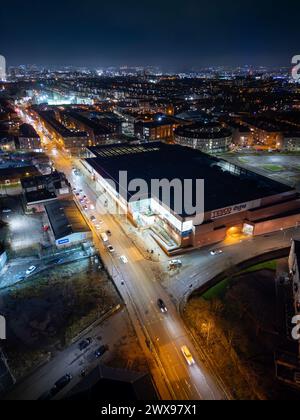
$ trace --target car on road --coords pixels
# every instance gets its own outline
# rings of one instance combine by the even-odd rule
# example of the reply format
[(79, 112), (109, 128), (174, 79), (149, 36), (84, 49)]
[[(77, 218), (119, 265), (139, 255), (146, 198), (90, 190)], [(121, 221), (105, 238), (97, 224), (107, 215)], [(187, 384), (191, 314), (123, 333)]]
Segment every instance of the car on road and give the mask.
[(8, 208), (4, 208), (2, 211), (3, 215), (4, 214), (12, 213), (12, 210)]
[(100, 224), (96, 224), (95, 227), (97, 231), (98, 229), (98, 231), (102, 229)]
[(172, 270), (177, 269), (182, 267), (182, 261), (180, 260), (171, 260), (169, 263), (169, 269)]
[(107, 249), (110, 253), (114, 253), (115, 251), (114, 247), (112, 245), (108, 245), (107, 248)]
[(67, 374), (57, 381), (51, 391), (51, 395), (54, 396), (56, 395), (62, 390), (71, 382), (73, 378), (71, 374)]
[(108, 236), (107, 237), (106, 233), (101, 233), (101, 237), (103, 242), (106, 243), (109, 241)]
[(92, 338), (88, 338), (84, 340), (79, 343), (79, 349), (80, 351), (84, 351), (86, 349), (90, 346), (92, 342)]
[(37, 269), (37, 267), (35, 266), (31, 266), (31, 268), (30, 266), (26, 272), (27, 277), (28, 276), (35, 272)]
[(100, 347), (95, 351), (95, 356), (97, 359), (103, 356), (109, 349), (110, 348), (106, 345), (104, 345)]
[(223, 254), (223, 251), (221, 250), (213, 250), (209, 253), (213, 256), (215, 256)]
[(162, 313), (167, 313), (168, 311), (168, 310), (163, 300), (162, 299), (158, 299), (157, 303), (159, 308)]
[(126, 256), (125, 257), (124, 255), (120, 257), (120, 259), (124, 264), (128, 264), (128, 260)]
[(190, 351), (187, 346), (183, 346), (181, 349), (183, 355), (185, 359), (189, 366), (195, 365), (195, 361)]

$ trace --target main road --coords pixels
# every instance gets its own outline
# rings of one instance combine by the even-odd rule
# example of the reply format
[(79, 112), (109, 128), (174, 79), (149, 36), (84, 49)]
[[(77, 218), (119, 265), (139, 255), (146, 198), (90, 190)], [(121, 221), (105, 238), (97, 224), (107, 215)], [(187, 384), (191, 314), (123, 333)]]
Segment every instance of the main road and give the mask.
[[(204, 365), (184, 324), (173, 303), (152, 270), (152, 263), (146, 260), (139, 250), (121, 228), (119, 222), (112, 216), (106, 212), (99, 199), (100, 193), (95, 191), (92, 181), (80, 166), (81, 171), (80, 175), (75, 175), (72, 169), (75, 162), (56, 149), (51, 156), (57, 169), (65, 173), (74, 188), (78, 191), (82, 191), (81, 195), (86, 195), (90, 206), (94, 206), (98, 210), (100, 205), (103, 211), (89, 210), (83, 211), (87, 219), (94, 214), (102, 223), (102, 231), (109, 230), (112, 234), (110, 242), (116, 251), (113, 253), (108, 252), (101, 240), (99, 232), (90, 224), (93, 230), (95, 243), (127, 306), (128, 310), (144, 351), (152, 356), (153, 363), (151, 363), (152, 373), (157, 387), (162, 398), (180, 400), (221, 400), (229, 397), (222, 385), (221, 380), (217, 379)], [(195, 366), (189, 366), (184, 357), (181, 350), (183, 346), (188, 346), (196, 362)], [(162, 314), (157, 304), (158, 299), (163, 299), (168, 309), (168, 314)], [(119, 258), (124, 255), (127, 260), (126, 264)]]

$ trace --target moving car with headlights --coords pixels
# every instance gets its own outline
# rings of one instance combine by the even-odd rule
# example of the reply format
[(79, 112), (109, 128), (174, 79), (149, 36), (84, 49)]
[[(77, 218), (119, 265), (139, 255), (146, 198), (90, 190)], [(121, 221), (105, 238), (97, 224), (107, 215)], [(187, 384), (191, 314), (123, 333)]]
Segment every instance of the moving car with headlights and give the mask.
[(190, 351), (187, 346), (183, 346), (181, 349), (183, 355), (185, 359), (189, 366), (195, 365), (195, 361)]
[(157, 303), (159, 308), (162, 313), (167, 313), (168, 311), (168, 310), (163, 300), (162, 299), (158, 299), (158, 302)]
[(221, 250), (213, 250), (209, 253), (213, 256), (215, 256), (223, 254), (223, 251)]

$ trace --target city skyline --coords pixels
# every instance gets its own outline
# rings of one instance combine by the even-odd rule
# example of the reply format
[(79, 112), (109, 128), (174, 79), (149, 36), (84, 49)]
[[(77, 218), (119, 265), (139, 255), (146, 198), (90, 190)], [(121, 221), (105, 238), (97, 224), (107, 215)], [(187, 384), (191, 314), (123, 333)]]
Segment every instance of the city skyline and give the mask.
[[(1, 52), (7, 59), (8, 65), (28, 64), (33, 63), (46, 66), (53, 65), (62, 65), (96, 67), (118, 66), (123, 65), (136, 66), (155, 65), (167, 70), (181, 71), (206, 66), (235, 66), (240, 65), (289, 66), (291, 57), (297, 53), (297, 24), (296, 17), (300, 7), (296, 1), (288, 0), (284, 8), (278, 1), (253, 2), (248, 5), (237, 5), (233, 2), (221, 2), (217, 0), (203, 4), (190, 0), (184, 3), (166, 0), (161, 4), (157, 1), (139, 3), (134, 0), (126, 3), (117, 1), (108, 4), (91, 0), (85, 2), (67, 1), (62, 5), (55, 0), (46, 12), (38, 2), (32, 0), (21, 6), (12, 0), (1, 12)], [(8, 30), (14, 21), (14, 31)]]

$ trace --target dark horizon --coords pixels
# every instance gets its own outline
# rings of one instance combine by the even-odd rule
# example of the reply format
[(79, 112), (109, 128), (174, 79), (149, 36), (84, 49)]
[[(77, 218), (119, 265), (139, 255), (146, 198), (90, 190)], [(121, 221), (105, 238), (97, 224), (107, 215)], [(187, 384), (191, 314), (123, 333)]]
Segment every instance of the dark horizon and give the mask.
[(298, 49), (297, 17), (300, 11), (300, 4), (294, 0), (287, 0), (283, 8), (282, 2), (267, 0), (263, 2), (255, 0), (248, 4), (237, 4), (232, 0), (225, 2), (218, 0), (212, 0), (208, 3), (191, 0), (184, 2), (166, 0), (162, 3), (157, 0), (139, 2), (135, 0), (103, 2), (88, 0), (84, 2), (66, 0), (62, 3), (54, 0), (47, 6), (35, 0), (28, 0), (25, 5), (13, 0), (1, 8), (1, 41), (0, 53), (6, 57), (8, 66), (33, 63), (40, 65), (102, 67), (128, 65), (133, 66), (159, 66), (165, 69), (180, 70), (191, 68), (214, 66), (239, 66), (246, 65), (259, 66), (289, 66), (293, 55), (299, 53)]

